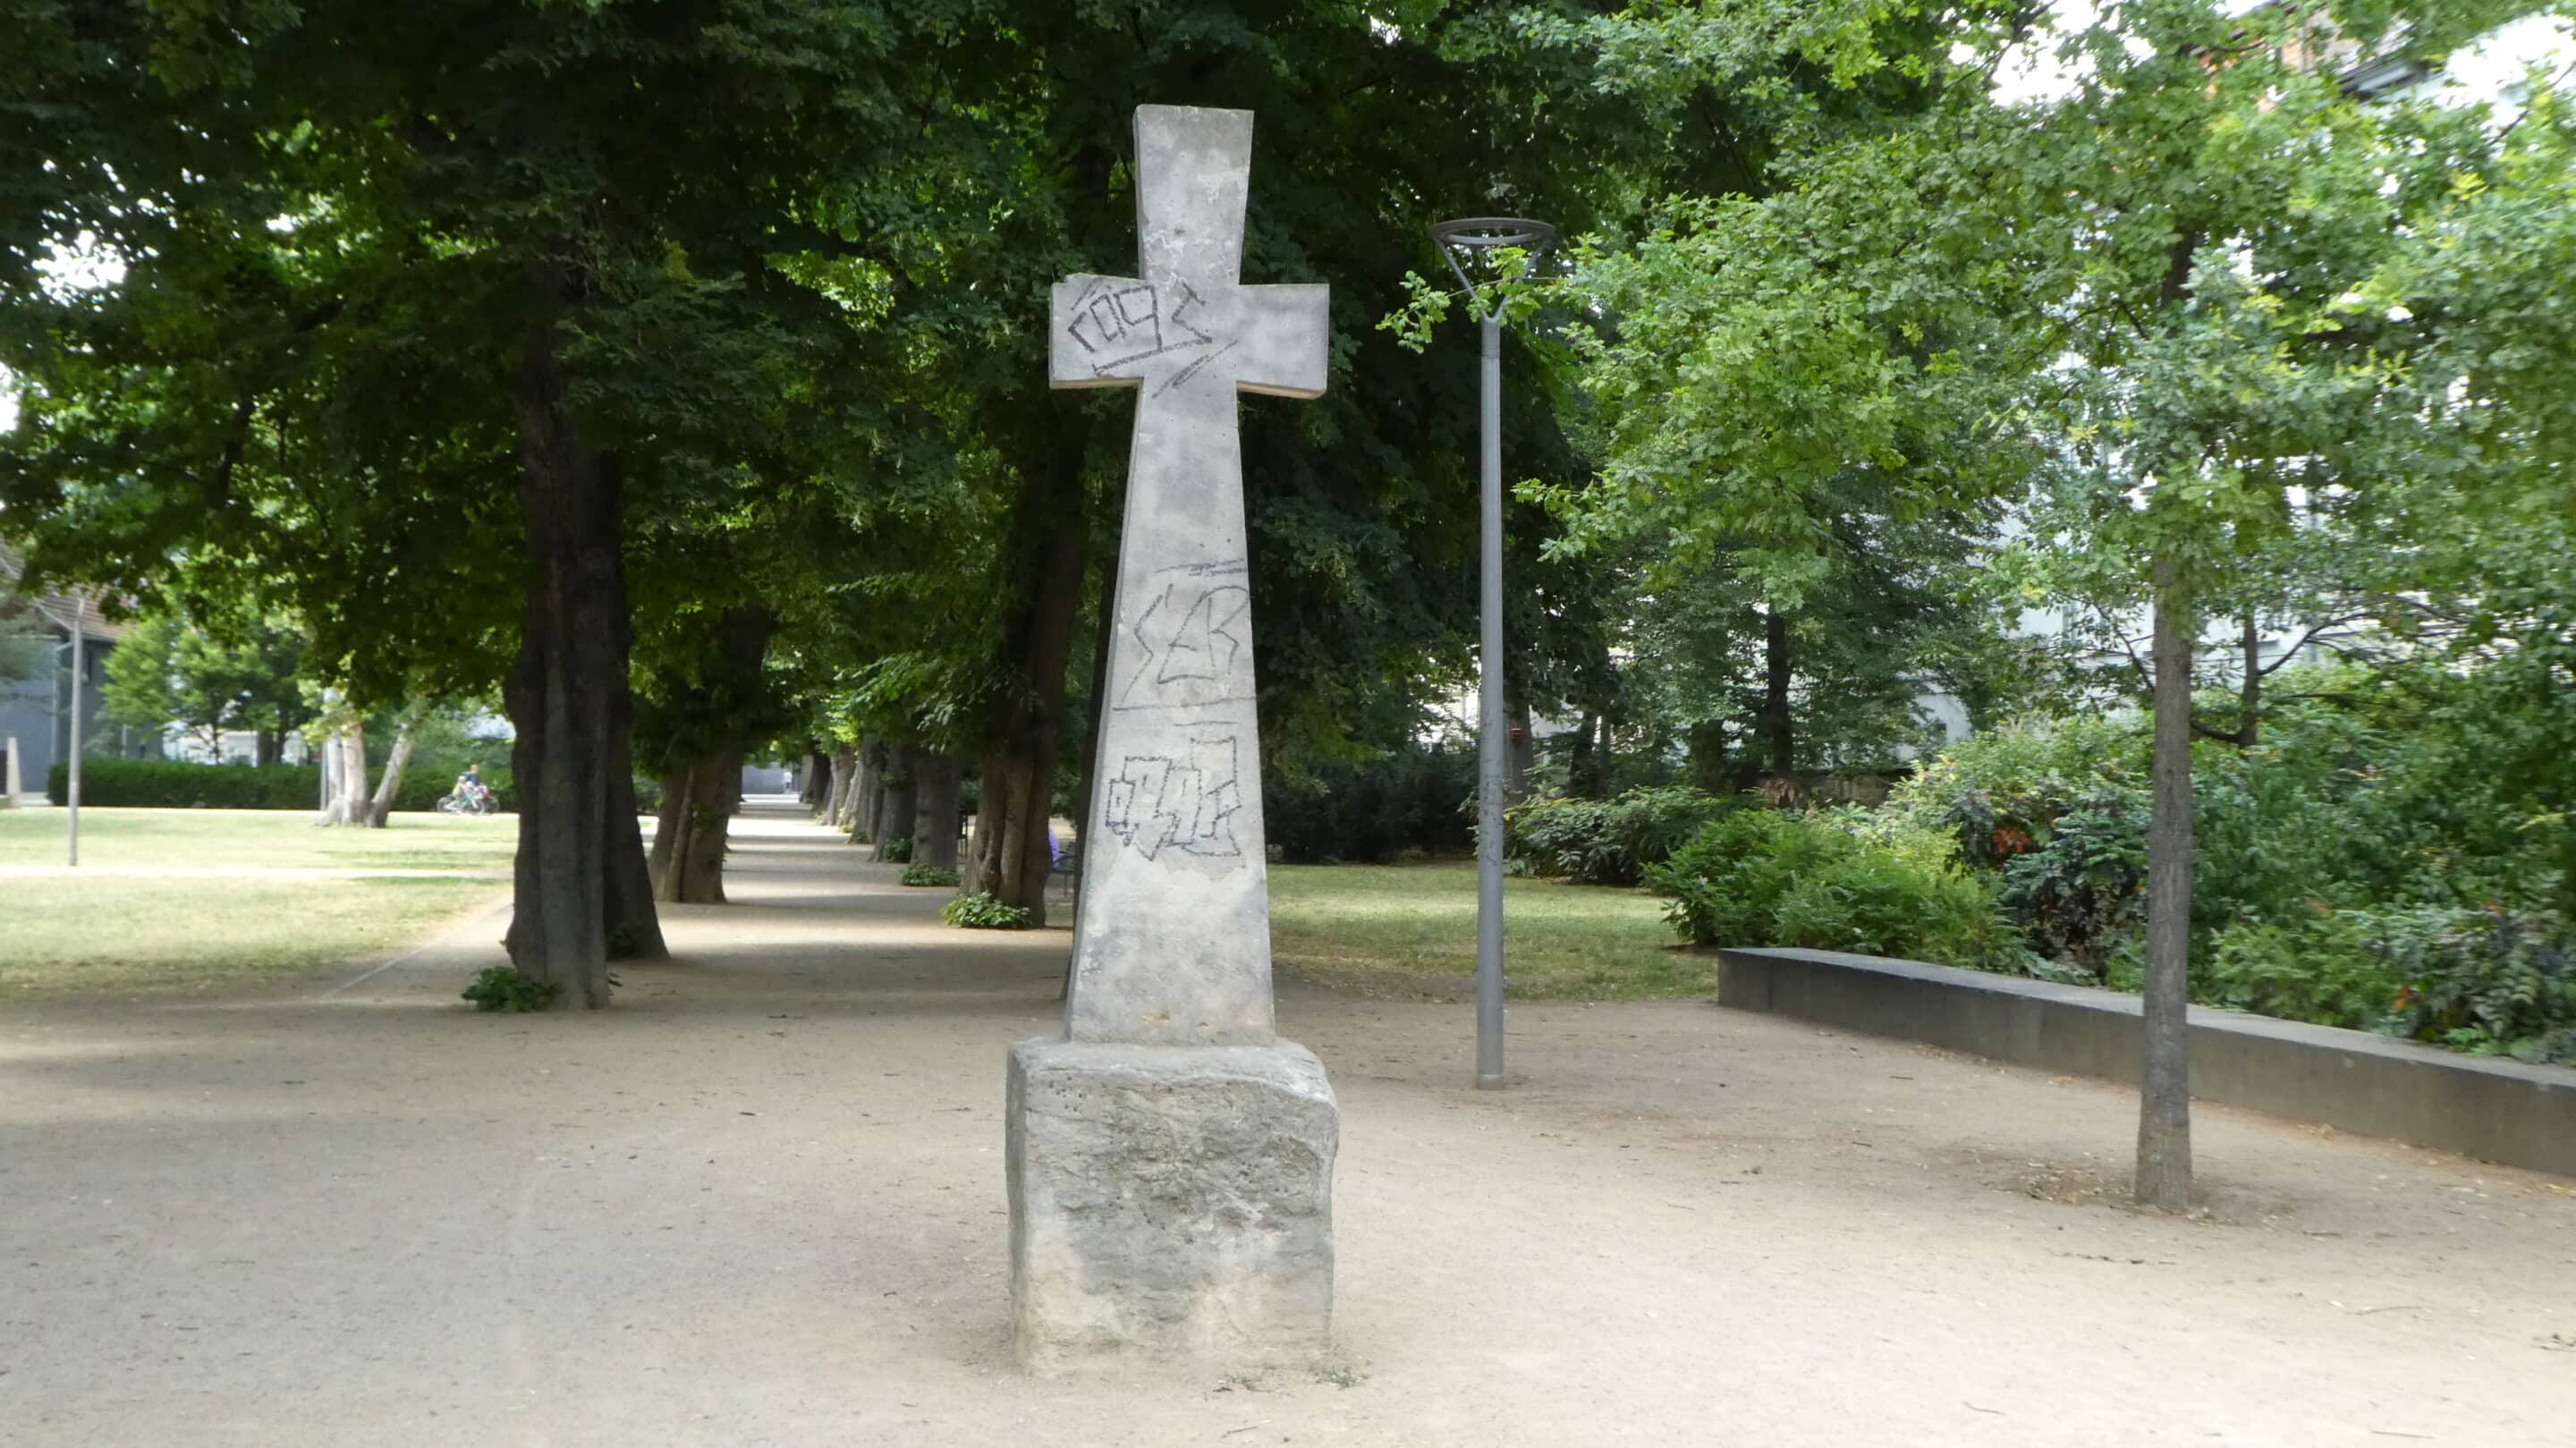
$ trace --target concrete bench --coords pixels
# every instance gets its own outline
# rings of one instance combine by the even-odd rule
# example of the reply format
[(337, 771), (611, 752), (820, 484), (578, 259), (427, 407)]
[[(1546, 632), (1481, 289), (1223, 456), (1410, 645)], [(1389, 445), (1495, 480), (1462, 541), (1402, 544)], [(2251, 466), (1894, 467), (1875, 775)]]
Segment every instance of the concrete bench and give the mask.
[[(2363, 1032), (2282, 1021), (2221, 1008), (2190, 1008), (2190, 1074), (2193, 1097), (2524, 1168), (2576, 1176), (2576, 1070), (2471, 1056)], [(1923, 1043), (2040, 1070), (2135, 1084), (2141, 1075), (2141, 1001), (2124, 993), (1883, 958), (1811, 949), (1721, 949), (1717, 1003)]]

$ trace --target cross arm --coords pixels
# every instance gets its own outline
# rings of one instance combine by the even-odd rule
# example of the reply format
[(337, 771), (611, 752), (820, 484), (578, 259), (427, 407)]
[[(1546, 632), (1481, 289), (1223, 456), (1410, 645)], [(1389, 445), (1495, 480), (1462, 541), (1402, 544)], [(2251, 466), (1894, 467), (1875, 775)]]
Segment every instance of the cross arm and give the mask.
[(1232, 370), (1242, 391), (1300, 398), (1320, 397), (1327, 387), (1329, 320), (1329, 286), (1324, 284), (1243, 286), (1244, 306), (1239, 348)]

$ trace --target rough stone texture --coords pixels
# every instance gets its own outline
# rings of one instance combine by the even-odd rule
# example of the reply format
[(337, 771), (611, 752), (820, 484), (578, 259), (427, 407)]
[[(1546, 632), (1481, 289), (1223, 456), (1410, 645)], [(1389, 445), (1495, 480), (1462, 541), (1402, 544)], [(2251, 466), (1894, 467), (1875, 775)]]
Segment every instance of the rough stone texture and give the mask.
[(1141, 279), (1075, 275), (1054, 288), (1049, 376), (1056, 387), (1138, 387), (1103, 724), (1098, 734), (1095, 795), (1086, 821), (1067, 1032), (1072, 1039), (1202, 1045), (1267, 1043), (1273, 1028), (1258, 737), (1237, 414), (1242, 390), (1312, 398), (1325, 388), (1327, 289), (1321, 286), (1241, 286), (1238, 279), (1252, 131), (1250, 112), (1145, 106), (1136, 112)]
[[(2194, 1005), (2187, 1012), (2191, 1097), (2527, 1168), (2576, 1176), (2576, 1070), (2464, 1055), (2371, 1034)], [(2141, 1073), (2140, 1000), (2123, 993), (1869, 956), (1814, 950), (1729, 948), (1720, 952), (1718, 1003), (1731, 1007), (1776, 1013), (1929, 1044), (2057, 1073), (2136, 1083)]]
[(1137, 1356), (1206, 1365), (1308, 1360), (1328, 1346), (1333, 1270), (1330, 1194), (1339, 1123), (1332, 1093), (1316, 1058), (1300, 1046), (1177, 1048), (1038, 1040), (1015, 1045), (1009, 1056), (1007, 1153), (1013, 1317), (1020, 1359), (1033, 1371), (1048, 1372)]

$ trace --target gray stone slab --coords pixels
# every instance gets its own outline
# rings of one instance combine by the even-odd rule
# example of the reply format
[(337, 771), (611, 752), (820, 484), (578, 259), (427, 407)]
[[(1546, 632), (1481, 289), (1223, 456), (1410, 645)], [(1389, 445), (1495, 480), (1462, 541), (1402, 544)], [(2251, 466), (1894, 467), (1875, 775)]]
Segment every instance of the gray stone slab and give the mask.
[(1299, 1046), (1180, 1048), (1038, 1040), (1014, 1046), (1009, 1057), (1007, 1166), (1014, 1333), (1024, 1365), (1044, 1373), (1138, 1357), (1203, 1365), (1291, 1362), (1315, 1357), (1329, 1342), (1334, 1257), (1330, 1197), (1339, 1121), (1332, 1093), (1317, 1059)]
[[(2576, 1176), (2576, 1070), (2466, 1055), (2371, 1034), (2194, 1005), (2188, 1011), (2189, 1080), (2193, 1097), (2534, 1170)], [(2126, 993), (1824, 950), (1726, 948), (1719, 952), (1719, 1003), (1935, 1045), (2036, 1069), (2134, 1083), (2141, 1075), (2141, 1004)]]

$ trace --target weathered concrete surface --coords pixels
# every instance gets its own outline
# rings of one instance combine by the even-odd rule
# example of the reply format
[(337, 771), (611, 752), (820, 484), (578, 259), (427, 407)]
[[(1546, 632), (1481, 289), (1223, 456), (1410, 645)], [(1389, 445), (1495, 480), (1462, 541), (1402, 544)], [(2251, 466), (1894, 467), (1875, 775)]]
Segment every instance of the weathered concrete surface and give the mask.
[[(2576, 1071), (2465, 1055), (2367, 1034), (2194, 1005), (2189, 1012), (2190, 1086), (2195, 1097), (2515, 1166), (2576, 1176)], [(1912, 1040), (2038, 1069), (2132, 1083), (2140, 1076), (2140, 1000), (2128, 994), (1869, 956), (1795, 949), (1727, 949), (1720, 952), (1718, 1003)]]
[(1013, 1319), (1022, 1364), (1044, 1373), (1140, 1356), (1203, 1365), (1307, 1364), (1328, 1347), (1333, 1275), (1331, 1183), (1338, 1138), (1337, 1108), (1320, 1062), (1300, 1046), (1177, 1048), (1037, 1040), (1015, 1046), (1009, 1056), (1007, 1155)]
[(1325, 389), (1328, 290), (1321, 286), (1242, 286), (1238, 280), (1253, 120), (1250, 112), (1147, 106), (1136, 111), (1141, 279), (1078, 275), (1056, 285), (1050, 327), (1050, 379), (1056, 387), (1138, 387), (1095, 798), (1086, 821), (1067, 1034), (1074, 1040), (1262, 1045), (1274, 1034), (1257, 718), (1237, 413), (1242, 390), (1311, 398)]

